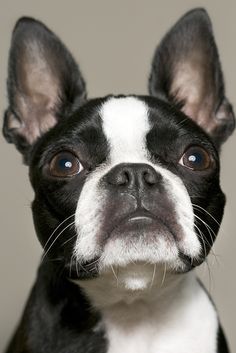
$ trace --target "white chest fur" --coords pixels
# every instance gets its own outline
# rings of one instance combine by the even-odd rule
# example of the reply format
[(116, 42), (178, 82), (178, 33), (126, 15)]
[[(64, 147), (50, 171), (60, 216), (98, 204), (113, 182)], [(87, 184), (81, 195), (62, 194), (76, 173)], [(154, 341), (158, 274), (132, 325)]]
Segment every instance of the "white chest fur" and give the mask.
[(130, 304), (124, 303), (120, 303), (104, 310), (104, 320), (107, 337), (109, 344), (108, 353), (214, 353), (218, 350), (216, 341), (218, 324), (217, 315), (210, 300), (193, 275), (189, 274), (186, 279), (183, 286), (176, 287), (173, 292), (164, 290), (161, 296), (148, 301), (138, 300)]

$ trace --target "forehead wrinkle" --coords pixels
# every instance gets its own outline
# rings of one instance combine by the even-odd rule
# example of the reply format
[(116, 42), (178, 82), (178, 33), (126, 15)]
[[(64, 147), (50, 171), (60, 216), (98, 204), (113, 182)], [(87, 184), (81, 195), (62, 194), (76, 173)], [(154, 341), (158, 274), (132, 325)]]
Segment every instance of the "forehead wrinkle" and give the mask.
[(128, 162), (136, 162), (147, 161), (146, 136), (150, 128), (148, 118), (148, 108), (144, 102), (134, 97), (127, 97), (123, 98), (112, 98), (107, 102), (105, 102), (101, 108), (100, 113), (102, 119), (104, 132), (110, 146), (110, 158), (113, 163)]

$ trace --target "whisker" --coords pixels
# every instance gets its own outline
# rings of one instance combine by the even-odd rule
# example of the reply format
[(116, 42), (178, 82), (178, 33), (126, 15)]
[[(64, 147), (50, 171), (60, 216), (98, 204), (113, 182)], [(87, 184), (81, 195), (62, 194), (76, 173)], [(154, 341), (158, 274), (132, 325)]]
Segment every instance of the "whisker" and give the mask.
[(214, 240), (212, 236), (212, 233), (215, 238), (216, 238), (216, 234), (215, 233), (209, 225), (203, 220), (198, 216), (196, 214), (195, 217), (201, 221), (206, 228), (210, 236), (212, 244), (210, 244), (207, 240), (205, 236), (204, 238), (205, 240), (211, 249), (211, 251), (213, 254), (217, 262), (217, 257), (214, 250)]
[(164, 272), (161, 284), (161, 289), (164, 284), (166, 275), (167, 267), (166, 263), (165, 262)]
[[(89, 267), (88, 269), (84, 268), (82, 264), (80, 264), (80, 266), (85, 272), (90, 273), (88, 272), (93, 272), (95, 270), (97, 271), (98, 269), (97, 264), (99, 261), (99, 259), (97, 259), (94, 261), (89, 263)], [(95, 265), (92, 267), (90, 266)]]
[(58, 261), (59, 262), (63, 260), (62, 256), (61, 258), (47, 259), (46, 262), (54, 262)]
[(72, 254), (70, 262), (70, 267), (69, 274), (71, 278), (72, 272), (72, 266), (73, 258), (73, 254)]
[(61, 247), (62, 247), (72, 240), (76, 237), (77, 237), (77, 233), (71, 237), (62, 244)]
[(205, 276), (206, 278), (206, 269), (207, 271), (207, 275), (208, 273), (207, 280), (208, 284), (207, 288), (209, 293), (211, 294), (212, 288), (213, 278), (211, 270), (207, 259), (206, 260), (204, 263), (204, 265), (203, 269), (204, 269), (202, 273), (204, 278)]
[(198, 208), (205, 212), (207, 214), (215, 221), (218, 226), (221, 226), (219, 222), (215, 219), (215, 217), (210, 214), (207, 210), (200, 206), (196, 204), (192, 203), (193, 206)]
[[(74, 252), (72, 256), (72, 257), (74, 261), (75, 265), (75, 266), (77, 277), (79, 277), (78, 262), (76, 258), (76, 256)], [(79, 264), (82, 269), (86, 272), (87, 272), (85, 268), (80, 264)], [(72, 265), (73, 267), (73, 262)]]
[[(89, 268), (87, 269), (81, 264), (83, 263), (79, 263), (79, 266), (87, 273), (91, 272), (95, 270), (97, 270), (97, 266), (96, 266), (98, 262), (100, 260), (98, 259), (95, 260), (87, 265), (89, 265)], [(76, 267), (78, 270), (78, 261), (76, 261)], [(90, 266), (95, 265), (94, 267), (92, 267)], [(77, 273), (78, 275), (78, 272)]]
[(213, 246), (214, 241), (212, 237), (212, 235), (213, 234), (213, 235), (216, 239), (216, 235), (212, 228), (203, 220), (201, 219), (202, 218), (196, 215), (193, 215), (203, 223), (201, 224), (204, 224), (208, 231), (209, 229), (212, 233), (212, 234), (210, 232), (209, 234), (211, 238), (212, 244)]
[(115, 278), (117, 283), (117, 288), (118, 286), (118, 277), (113, 267), (113, 265), (111, 265), (111, 269)]
[[(194, 228), (195, 226), (198, 231), (203, 243), (204, 253), (204, 258), (206, 258), (207, 254), (205, 243), (205, 241), (207, 242), (202, 232), (196, 224), (194, 224)], [(209, 242), (208, 245), (210, 246)]]
[(195, 223), (194, 226), (198, 230), (200, 234), (199, 234), (202, 240), (204, 249), (204, 256), (206, 259), (207, 255), (205, 243), (207, 243), (210, 248), (210, 254), (211, 252), (213, 256), (217, 263), (218, 263), (218, 261), (216, 253), (214, 251), (214, 246), (211, 245), (208, 241), (203, 233)]
[(76, 216), (75, 215), (75, 213), (71, 215), (62, 221), (54, 230), (48, 239), (44, 246), (43, 250), (45, 251), (48, 244), (55, 233), (66, 221), (72, 217)]
[(153, 273), (151, 282), (150, 286), (150, 290), (153, 286), (156, 272), (156, 264), (154, 264)]
[(208, 270), (208, 276), (209, 287), (208, 289), (210, 294), (212, 290), (212, 279), (211, 270), (207, 259), (206, 258), (206, 263)]
[(58, 239), (60, 236), (65, 230), (73, 225), (74, 225), (75, 222), (73, 220), (73, 222), (66, 226), (56, 237), (47, 250), (43, 256), (41, 262), (43, 262), (48, 253), (52, 247)]
[(97, 266), (93, 266), (95, 267), (90, 268), (90, 271), (91, 273), (95, 271), (97, 272)]
[[(177, 125), (178, 127), (182, 126), (185, 122), (189, 120), (188, 116), (187, 118), (184, 119), (180, 121)], [(189, 135), (186, 133), (184, 134), (182, 134), (181, 137), (186, 136), (184, 135)]]

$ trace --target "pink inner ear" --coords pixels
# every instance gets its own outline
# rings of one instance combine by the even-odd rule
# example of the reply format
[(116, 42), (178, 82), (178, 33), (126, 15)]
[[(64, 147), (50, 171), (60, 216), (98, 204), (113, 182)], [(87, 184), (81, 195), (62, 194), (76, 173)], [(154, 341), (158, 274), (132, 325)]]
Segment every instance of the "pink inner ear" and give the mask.
[(21, 120), (21, 124), (16, 124), (16, 119), (11, 117), (9, 124), (9, 128), (17, 128), (20, 135), (24, 137), (29, 144), (34, 143), (37, 138), (54, 126), (57, 122), (55, 115), (55, 111), (59, 95), (59, 80), (54, 73), (50, 63), (45, 60), (43, 50), (35, 40), (25, 45), (22, 57), (22, 63), (18, 70), (18, 88), (15, 95), (15, 105), (17, 108), (17, 114)]
[[(45, 60), (45, 54), (39, 44), (35, 39), (34, 41), (27, 43), (26, 47), (22, 55), (22, 64), (18, 72), (18, 82), (20, 82), (20, 89), (24, 96), (29, 97), (29, 99), (33, 105), (43, 106), (47, 109), (53, 108), (57, 100), (58, 95), (59, 91), (59, 79), (55, 73), (52, 64), (50, 64), (50, 60)], [(46, 108), (44, 105), (45, 102), (48, 102)]]
[(172, 84), (171, 93), (175, 100), (183, 103), (182, 111), (205, 130), (210, 134), (215, 124), (214, 119), (214, 102), (215, 98), (211, 88), (212, 82), (207, 81), (206, 78), (208, 77), (207, 73), (208, 67), (204, 66), (203, 59), (193, 53), (191, 57), (185, 62), (178, 63), (175, 69), (174, 79)]
[(42, 115), (44, 116), (35, 121), (28, 119), (27, 123), (23, 122), (22, 123), (15, 117), (13, 113), (8, 114), (8, 129), (11, 130), (17, 130), (17, 134), (20, 135), (25, 138), (25, 139), (29, 144), (33, 144), (42, 134), (46, 132), (51, 128), (56, 125), (57, 121), (55, 117), (51, 114), (49, 113)]

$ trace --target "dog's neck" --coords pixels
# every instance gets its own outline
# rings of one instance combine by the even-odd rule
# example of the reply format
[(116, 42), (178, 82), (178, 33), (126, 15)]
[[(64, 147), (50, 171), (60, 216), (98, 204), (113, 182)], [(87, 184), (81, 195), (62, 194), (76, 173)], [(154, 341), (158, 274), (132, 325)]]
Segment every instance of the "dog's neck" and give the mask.
[[(194, 271), (184, 274), (178, 274), (163, 273), (162, 269), (156, 268), (152, 278), (148, 280), (148, 276), (141, 280), (141, 274), (147, 273), (149, 265), (141, 265), (135, 268), (140, 275), (140, 281), (136, 281), (136, 289), (132, 288), (135, 284), (132, 280), (132, 270), (134, 274), (135, 264), (125, 273), (124, 269), (116, 272), (113, 279), (111, 274), (104, 275), (104, 279), (100, 278), (80, 283), (86, 294), (101, 313), (102, 319), (96, 330), (105, 329), (109, 342), (109, 353), (123, 352), (136, 353), (150, 353), (166, 351), (171, 352), (176, 351), (176, 347), (181, 348), (181, 353), (211, 351), (215, 350), (216, 340), (209, 340), (209, 335), (213, 337), (217, 326), (216, 313), (211, 304), (206, 293), (196, 278)], [(203, 338), (201, 342), (196, 339), (198, 334)]]

